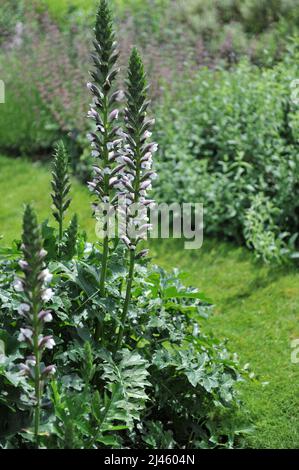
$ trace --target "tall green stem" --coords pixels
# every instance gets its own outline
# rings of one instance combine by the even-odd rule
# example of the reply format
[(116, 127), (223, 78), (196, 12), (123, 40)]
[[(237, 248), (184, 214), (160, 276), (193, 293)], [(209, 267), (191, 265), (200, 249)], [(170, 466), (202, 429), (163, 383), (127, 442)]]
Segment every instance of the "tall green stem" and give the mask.
[[(125, 181), (125, 185), (134, 196), (133, 201), (135, 205), (131, 206), (137, 208), (142, 196), (144, 198), (146, 188), (151, 186), (150, 173), (146, 171), (150, 168), (151, 151), (153, 144), (146, 144), (147, 136), (144, 131), (150, 127), (151, 122), (146, 120), (146, 111), (149, 103), (146, 99), (146, 80), (143, 63), (139, 54), (136, 48), (133, 48), (130, 58), (128, 74), (127, 104), (125, 111), (125, 119), (128, 136), (128, 146), (130, 150), (127, 160), (131, 161), (130, 168), (134, 167), (134, 172), (130, 171), (131, 179), (129, 184)], [(114, 355), (121, 348), (126, 327), (126, 323), (131, 297), (137, 246), (143, 234), (132, 236), (129, 229), (124, 240), (130, 251), (130, 257), (125, 300)], [(144, 217), (142, 221), (137, 219), (134, 210), (127, 217), (130, 227), (130, 223), (135, 227), (144, 228), (147, 218)]]
[(59, 225), (59, 231), (58, 248), (58, 258), (60, 259), (61, 257), (63, 232), (63, 211), (60, 210)]
[[(125, 330), (125, 325), (131, 298), (132, 282), (133, 284), (135, 261), (135, 251), (130, 251), (129, 270), (127, 279), (127, 283), (125, 300), (121, 318), (121, 323), (116, 344), (115, 353), (118, 351), (121, 346)], [(136, 145), (137, 148), (136, 153), (136, 160), (137, 164), (136, 167), (136, 175), (134, 185), (134, 194), (134, 203), (137, 204), (139, 200), (140, 173), (140, 153), (139, 149), (140, 143), (139, 133), (137, 133), (136, 140), (137, 144)]]
[(115, 351), (115, 353), (119, 350), (122, 344), (122, 342), (125, 330), (125, 325), (129, 307), (130, 304), (132, 287), (134, 275), (135, 259), (135, 252), (131, 250), (130, 254), (130, 258), (129, 271), (127, 280), (127, 284), (125, 300), (121, 318), (121, 324), (119, 330), (116, 346)]
[[(101, 297), (105, 297), (105, 283), (106, 279), (108, 262), (109, 252), (109, 236), (107, 232), (109, 227), (105, 224), (104, 228), (104, 232), (107, 231), (104, 235), (101, 272), (99, 289)], [(109, 133), (108, 110), (108, 99), (106, 94), (103, 100), (103, 122), (104, 126), (103, 145), (103, 158), (105, 167), (109, 163), (108, 140)], [(103, 326), (101, 321), (97, 317), (96, 321), (95, 334), (94, 338), (96, 342), (103, 336)], [(109, 195), (109, 175), (104, 175), (104, 189), (105, 195)]]
[(38, 308), (34, 304), (33, 319), (34, 333), (33, 342), (35, 361), (34, 373), (35, 393), (36, 405), (35, 403), (34, 422), (34, 432), (36, 447), (39, 448), (39, 436), (40, 414), (41, 388), (40, 365), (40, 352), (38, 344), (39, 338), (38, 313)]
[[(107, 269), (108, 262), (109, 246), (109, 238), (105, 235), (104, 242), (103, 250), (102, 265), (100, 283), (100, 293), (101, 297), (105, 297), (105, 284)], [(95, 341), (99, 341), (100, 337), (101, 339), (103, 335), (103, 326), (101, 321), (97, 318), (96, 320), (95, 337), (94, 336)]]
[(63, 213), (61, 210), (60, 214), (59, 227), (59, 240), (60, 244), (61, 244), (63, 236)]

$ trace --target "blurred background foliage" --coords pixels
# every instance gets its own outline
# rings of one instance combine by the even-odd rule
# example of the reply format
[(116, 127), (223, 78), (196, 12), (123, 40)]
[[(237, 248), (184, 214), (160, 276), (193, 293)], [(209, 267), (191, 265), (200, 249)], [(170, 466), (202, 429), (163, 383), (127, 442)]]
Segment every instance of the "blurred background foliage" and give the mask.
[[(291, 82), (299, 76), (299, 0), (111, 0), (117, 24), (119, 46), (122, 52), (122, 81), (125, 77), (126, 52), (134, 43), (142, 49), (151, 85), (151, 91), (157, 122), (155, 133), (160, 146), (157, 162), (160, 177), (155, 190), (159, 201), (201, 200), (205, 203), (206, 233), (225, 237), (246, 244), (266, 261), (281, 260), (287, 255), (296, 256), (296, 241), (299, 228), (298, 147), (299, 118), (298, 107), (291, 100)], [(85, 118), (90, 98), (85, 90), (90, 67), (91, 29), (98, 0), (2, 0), (0, 8), (0, 76), (6, 86), (6, 103), (0, 107), (0, 152), (9, 155), (27, 155), (36, 160), (47, 160), (57, 139), (63, 138), (69, 147), (74, 174), (83, 181), (88, 178), (91, 166), (89, 146), (85, 137), (89, 124)], [(257, 193), (268, 207), (273, 206), (273, 214), (260, 223), (248, 226), (255, 202), (254, 197)], [(267, 231), (265, 240), (258, 231)]]
[[(290, 340), (298, 337), (298, 269), (294, 266), (263, 266), (236, 243), (246, 245), (264, 262), (287, 263), (290, 258), (298, 258), (299, 208), (299, 150), (299, 106), (292, 98), (292, 81), (299, 78), (299, 0), (111, 0), (117, 24), (117, 34), (122, 55), (121, 82), (124, 78), (128, 51), (133, 43), (142, 50), (151, 85), (152, 105), (156, 118), (155, 139), (160, 145), (155, 164), (159, 175), (155, 188), (155, 196), (159, 201), (204, 202), (205, 241), (203, 250), (187, 252), (177, 240), (152, 241), (151, 251), (158, 262), (169, 269), (175, 265), (190, 272), (189, 280), (217, 301), (218, 309), (213, 320), (214, 332), (228, 337), (243, 361), (250, 362), (259, 379), (242, 393), (246, 403), (255, 415), (256, 430), (247, 441), (253, 447), (298, 448), (298, 402), (297, 398), (298, 368), (290, 363)], [(55, 143), (62, 137), (70, 149), (73, 172), (78, 180), (74, 186), (75, 206), (81, 224), (93, 240), (93, 223), (88, 205), (88, 193), (80, 182), (88, 178), (91, 166), (90, 149), (85, 137), (89, 124), (86, 118), (90, 98), (86, 90), (92, 45), (91, 29), (98, 0), (0, 0), (0, 78), (6, 84), (6, 103), (0, 105), (0, 154), (0, 187), (1, 199), (0, 224), (5, 244), (20, 234), (22, 203), (34, 200), (41, 217), (48, 213), (49, 160)], [(219, 243), (219, 239), (232, 239), (234, 243)]]

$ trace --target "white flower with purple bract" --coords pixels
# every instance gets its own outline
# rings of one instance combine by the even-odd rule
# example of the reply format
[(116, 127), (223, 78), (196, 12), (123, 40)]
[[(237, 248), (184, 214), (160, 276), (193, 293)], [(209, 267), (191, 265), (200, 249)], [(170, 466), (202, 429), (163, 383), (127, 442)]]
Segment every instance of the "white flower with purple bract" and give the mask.
[(54, 294), (53, 290), (49, 288), (42, 290), (42, 294), (41, 297), (44, 302), (47, 302), (51, 300)]
[(17, 279), (15, 280), (13, 285), (16, 292), (22, 292), (24, 291), (24, 287), (23, 282), (19, 279)]
[(49, 322), (51, 322), (53, 319), (51, 312), (47, 310), (42, 310), (38, 315), (38, 319), (46, 323)]
[(25, 342), (27, 341), (32, 342), (33, 332), (31, 329), (27, 328), (21, 328), (20, 331), (18, 338), (18, 341), (21, 342)]
[(147, 139), (151, 137), (152, 136), (152, 132), (151, 132), (147, 130), (148, 131), (145, 131), (142, 137), (142, 138), (146, 140)]
[(109, 119), (111, 120), (118, 119), (119, 114), (119, 110), (117, 109), (113, 110), (109, 115)]
[(29, 366), (26, 364), (22, 363), (19, 365), (20, 369), (20, 374), (23, 375), (27, 375), (29, 376), (31, 372), (31, 370)]
[(46, 337), (40, 336), (39, 338), (38, 345), (39, 349), (48, 349), (52, 350), (55, 345), (55, 342), (52, 336), (44, 336)]
[(48, 365), (50, 366), (45, 367), (43, 371), (42, 372), (43, 376), (51, 376), (55, 374), (57, 369), (55, 365)]
[(26, 261), (22, 260), (19, 261), (19, 265), (23, 271), (24, 270), (27, 268), (28, 268), (28, 263)]
[(97, 112), (94, 108), (91, 108), (88, 112), (87, 116), (90, 118), (97, 120), (99, 118), (99, 114)]
[(39, 279), (43, 281), (43, 282), (47, 284), (51, 282), (53, 277), (54, 276), (50, 273), (49, 269), (45, 269), (38, 275)]
[(39, 253), (40, 258), (45, 258), (47, 254), (47, 251), (45, 249), (41, 249)]
[(143, 169), (150, 170), (151, 168), (151, 163), (152, 162), (149, 161), (141, 163), (141, 168)]
[(30, 310), (30, 305), (29, 305), (25, 303), (21, 303), (18, 308), (18, 313), (23, 316), (27, 314)]

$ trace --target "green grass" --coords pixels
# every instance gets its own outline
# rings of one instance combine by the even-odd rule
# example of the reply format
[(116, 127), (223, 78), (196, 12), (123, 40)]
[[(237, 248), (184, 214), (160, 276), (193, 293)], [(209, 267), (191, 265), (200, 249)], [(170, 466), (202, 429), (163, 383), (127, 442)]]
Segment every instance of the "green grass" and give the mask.
[(291, 364), (291, 340), (299, 337), (298, 307), (299, 303), (299, 272), (290, 268), (272, 268), (258, 264), (254, 260), (252, 254), (245, 249), (216, 241), (205, 240), (201, 250), (184, 250), (181, 241), (173, 240), (151, 241), (153, 260), (169, 270), (175, 266), (186, 272), (187, 282), (201, 289), (216, 305), (214, 315), (208, 320), (207, 325), (216, 336), (229, 338), (229, 348), (238, 353), (241, 364), (250, 363), (250, 368), (255, 374), (255, 379), (242, 386), (242, 398), (255, 426), (255, 431), (247, 439), (247, 445), (256, 448), (299, 448), (299, 364)]
[[(8, 245), (12, 240), (20, 238), (21, 230), (23, 208), (25, 203), (32, 203), (37, 211), (40, 222), (49, 218), (54, 225), (56, 223), (51, 215), (50, 179), (51, 169), (46, 166), (23, 159), (13, 159), (0, 156), (0, 235), (3, 235), (2, 245)], [(80, 216), (80, 226), (85, 229), (89, 237), (95, 239), (95, 226), (90, 205), (91, 199), (89, 195), (89, 191), (78, 182), (73, 180), (72, 189), (72, 203), (68, 212), (67, 222), (75, 212)]]
[[(186, 272), (186, 281), (202, 290), (216, 303), (214, 315), (208, 320), (205, 326), (217, 336), (229, 339), (229, 349), (237, 352), (242, 364), (250, 363), (251, 370), (255, 373), (256, 379), (242, 385), (241, 391), (244, 404), (244, 410), (248, 409), (251, 419), (255, 426), (255, 432), (247, 437), (247, 446), (262, 448), (299, 448), (299, 364), (291, 364), (291, 340), (299, 337), (298, 307), (299, 291), (299, 273), (293, 268), (272, 268), (256, 263), (250, 253), (245, 249), (221, 242), (205, 240), (202, 250), (184, 250), (181, 240), (166, 240), (157, 242), (153, 240), (150, 244), (154, 261), (169, 269), (177, 267)], [(7, 245), (14, 239), (20, 237), (22, 212), (24, 202), (33, 202), (41, 221), (49, 216), (50, 198), (50, 170), (45, 166), (21, 159), (10, 159), (0, 156), (0, 233), (4, 235), (3, 245)], [(81, 227), (86, 230), (91, 239), (95, 239), (94, 230), (94, 222), (91, 217), (89, 192), (74, 180), (72, 192), (74, 199), (69, 212), (69, 219), (73, 212), (78, 212)]]
[[(45, 5), (53, 18), (56, 20), (66, 22), (69, 20), (69, 13), (75, 11), (79, 11), (80, 15), (76, 17), (78, 21), (81, 19), (85, 20), (87, 15), (93, 15), (100, 3), (100, 0), (42, 0), (40, 6)], [(118, 15), (123, 13), (128, 10), (132, 10), (134, 11), (146, 8), (144, 5), (144, 0), (110, 0), (110, 5), (112, 9), (116, 11)], [(156, 1), (156, 6), (165, 4), (165, 0)]]

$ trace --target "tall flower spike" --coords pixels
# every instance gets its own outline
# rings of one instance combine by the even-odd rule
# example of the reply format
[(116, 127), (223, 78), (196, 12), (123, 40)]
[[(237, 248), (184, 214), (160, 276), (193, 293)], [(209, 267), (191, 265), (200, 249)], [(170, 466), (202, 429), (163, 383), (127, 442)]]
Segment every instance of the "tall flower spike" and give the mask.
[(126, 232), (123, 240), (129, 249), (135, 252), (139, 241), (145, 238), (148, 230), (152, 227), (148, 224), (147, 212), (147, 208), (153, 201), (148, 198), (148, 192), (152, 186), (152, 180), (157, 176), (152, 170), (152, 156), (158, 147), (156, 143), (147, 141), (151, 136), (150, 130), (155, 120), (147, 118), (147, 109), (150, 102), (147, 98), (147, 86), (143, 63), (137, 49), (133, 48), (130, 59), (128, 75), (127, 106), (125, 110), (126, 134), (126, 144), (124, 148), (125, 156), (122, 157), (126, 163), (125, 174), (123, 178), (124, 194), (127, 203), (126, 214)]
[[(88, 138), (91, 143), (92, 153), (95, 159), (93, 180), (88, 184), (90, 189), (97, 197), (97, 203), (110, 204), (117, 200), (116, 196), (120, 188), (122, 172), (125, 163), (118, 164), (116, 160), (123, 140), (119, 137), (120, 129), (118, 122), (119, 110), (115, 107), (115, 103), (121, 100), (123, 93), (114, 90), (114, 82), (119, 70), (115, 66), (118, 56), (110, 11), (106, 0), (101, 0), (97, 16), (95, 30), (94, 53), (92, 57), (94, 64), (94, 71), (90, 73), (94, 81), (86, 84), (93, 96), (93, 101), (88, 116), (95, 121), (95, 131), (88, 134)], [(103, 251), (100, 284), (100, 295), (105, 296), (105, 283), (109, 250), (109, 244), (108, 223), (104, 227)], [(96, 324), (95, 339), (98, 340), (101, 334), (99, 322)]]
[(53, 165), (51, 186), (53, 191), (51, 195), (53, 203), (53, 215), (57, 221), (59, 225), (59, 247), (58, 251), (60, 256), (62, 239), (63, 237), (63, 221), (65, 213), (69, 206), (71, 201), (69, 197), (70, 187), (70, 183), (68, 169), (68, 156), (64, 145), (62, 141), (57, 145), (56, 151), (54, 155), (54, 161)]
[(41, 362), (43, 352), (46, 348), (52, 349), (55, 344), (52, 336), (42, 336), (44, 324), (52, 320), (51, 312), (45, 308), (45, 303), (52, 298), (53, 291), (47, 286), (53, 277), (45, 267), (44, 260), (47, 253), (43, 248), (40, 232), (35, 213), (29, 204), (25, 209), (23, 220), (23, 227), (22, 246), (23, 258), (19, 263), (23, 273), (23, 277), (17, 280), (15, 287), (17, 291), (22, 293), (22, 301), (18, 310), (24, 322), (23, 326), (20, 330), (19, 341), (26, 344), (30, 351), (30, 355), (21, 366), (22, 373), (26, 375), (34, 382), (35, 394), (34, 431), (37, 448), (39, 441), (39, 431), (41, 400), (44, 382), (47, 377), (55, 372), (55, 368), (53, 365), (45, 367)]
[(150, 129), (155, 121), (147, 118), (147, 109), (150, 103), (147, 99), (147, 86), (143, 63), (141, 58), (136, 48), (133, 48), (130, 58), (127, 83), (128, 87), (126, 95), (127, 99), (127, 107), (125, 111), (126, 135), (126, 143), (124, 147), (124, 154), (121, 158), (126, 164), (125, 174), (123, 178), (124, 194), (127, 206), (125, 212), (125, 233), (122, 237), (124, 242), (130, 250), (130, 256), (129, 269), (126, 294), (116, 348), (116, 352), (120, 347), (122, 342), (127, 314), (131, 297), (131, 292), (134, 274), (134, 266), (136, 257), (140, 258), (146, 254), (145, 249), (137, 254), (137, 246), (140, 240), (146, 238), (147, 232), (151, 227), (148, 223), (147, 208), (153, 201), (148, 199), (147, 193), (151, 188), (152, 179), (157, 175), (151, 170), (152, 164), (152, 155), (157, 149), (157, 144), (153, 142), (149, 143), (148, 140), (151, 135)]

